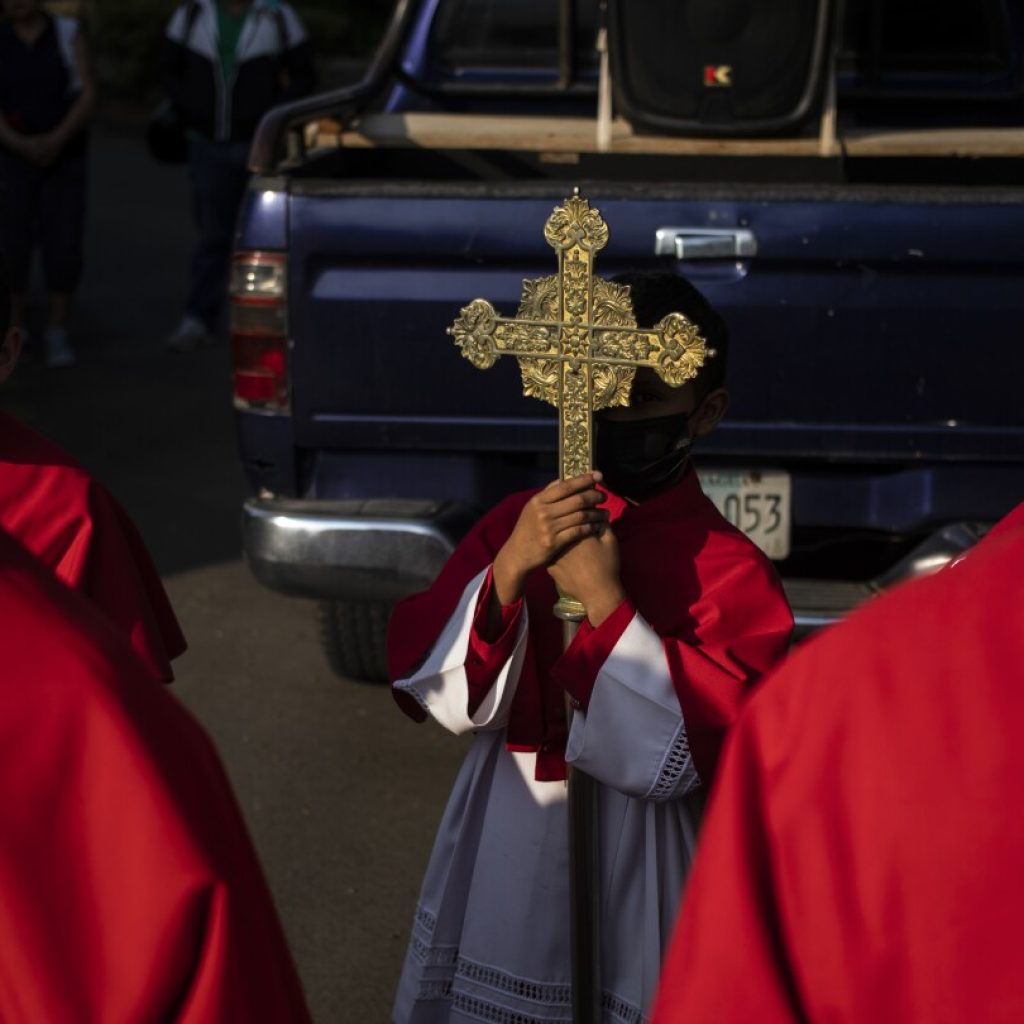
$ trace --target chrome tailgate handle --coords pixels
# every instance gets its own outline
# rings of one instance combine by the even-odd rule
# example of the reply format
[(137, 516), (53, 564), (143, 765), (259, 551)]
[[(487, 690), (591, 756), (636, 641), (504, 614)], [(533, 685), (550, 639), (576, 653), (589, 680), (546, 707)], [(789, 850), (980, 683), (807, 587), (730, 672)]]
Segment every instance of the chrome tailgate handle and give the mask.
[(734, 258), (756, 256), (757, 242), (753, 232), (747, 229), (718, 229), (675, 227), (662, 227), (656, 231), (655, 254), (672, 256), (679, 260)]

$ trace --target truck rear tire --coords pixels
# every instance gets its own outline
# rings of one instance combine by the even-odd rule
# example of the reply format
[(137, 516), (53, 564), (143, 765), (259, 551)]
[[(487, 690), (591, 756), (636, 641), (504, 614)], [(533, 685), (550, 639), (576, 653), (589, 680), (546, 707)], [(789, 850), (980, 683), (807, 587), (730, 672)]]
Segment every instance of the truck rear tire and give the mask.
[(392, 606), (389, 602), (360, 602), (322, 601), (319, 605), (322, 644), (330, 668), (341, 677), (361, 682), (380, 683), (389, 681), (385, 645), (386, 629)]

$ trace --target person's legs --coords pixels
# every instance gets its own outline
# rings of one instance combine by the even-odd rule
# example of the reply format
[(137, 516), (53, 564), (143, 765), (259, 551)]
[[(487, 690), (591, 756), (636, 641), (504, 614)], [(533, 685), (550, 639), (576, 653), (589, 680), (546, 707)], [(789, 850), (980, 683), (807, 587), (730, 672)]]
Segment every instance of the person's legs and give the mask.
[(86, 200), (86, 157), (82, 154), (63, 160), (52, 166), (42, 180), (39, 208), (40, 239), (45, 277), (50, 297), (49, 318), (44, 337), (47, 364), (52, 366), (67, 365), (75, 361), (68, 335), (68, 326), (72, 297), (80, 279), (82, 267), (82, 245)]
[(168, 343), (171, 348), (186, 350), (205, 344), (216, 329), (226, 293), (230, 257), (236, 220), (248, 179), (245, 163), (247, 149), (244, 145), (214, 143), (199, 139), (192, 142), (190, 148), (190, 174), (193, 190), (194, 214), (200, 237), (192, 257), (190, 284), (183, 323)]

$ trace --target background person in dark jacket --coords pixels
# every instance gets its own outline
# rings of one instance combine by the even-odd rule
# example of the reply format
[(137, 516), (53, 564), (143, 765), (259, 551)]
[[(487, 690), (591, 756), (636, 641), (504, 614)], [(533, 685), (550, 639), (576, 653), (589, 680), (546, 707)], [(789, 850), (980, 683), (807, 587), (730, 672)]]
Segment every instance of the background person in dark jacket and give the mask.
[(50, 294), (49, 315), (43, 338), (47, 365), (65, 365), (75, 361), (67, 332), (72, 296), (81, 275), (81, 243), (86, 202), (87, 125), (94, 105), (95, 89), (86, 39), (75, 19), (52, 16), (41, 7), (41, 0), (0, 0), (4, 17), (0, 22), (0, 245), (13, 271), (14, 323), (25, 328), (32, 251), (37, 244), (41, 250), (45, 281)]
[(248, 178), (247, 163), (249, 144), (261, 117), (270, 107), (311, 92), (315, 81), (308, 34), (291, 5), (278, 0), (187, 0), (174, 11), (166, 30), (161, 56), (161, 76), (165, 88), (189, 129), (189, 166), (199, 240), (192, 258), (189, 290), (182, 321), (168, 340), (169, 349), (188, 352), (212, 342), (225, 296), (233, 230)]

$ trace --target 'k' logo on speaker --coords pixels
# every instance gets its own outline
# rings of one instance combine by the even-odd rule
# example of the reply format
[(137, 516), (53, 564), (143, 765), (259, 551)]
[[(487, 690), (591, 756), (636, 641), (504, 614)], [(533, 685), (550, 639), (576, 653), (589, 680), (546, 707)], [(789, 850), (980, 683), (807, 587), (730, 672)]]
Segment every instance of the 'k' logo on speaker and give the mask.
[(728, 87), (732, 85), (731, 74), (732, 76), (732, 65), (704, 65), (703, 70), (703, 83), (705, 87)]

